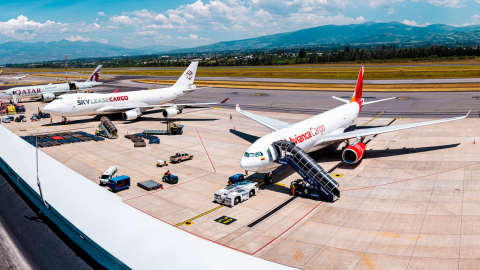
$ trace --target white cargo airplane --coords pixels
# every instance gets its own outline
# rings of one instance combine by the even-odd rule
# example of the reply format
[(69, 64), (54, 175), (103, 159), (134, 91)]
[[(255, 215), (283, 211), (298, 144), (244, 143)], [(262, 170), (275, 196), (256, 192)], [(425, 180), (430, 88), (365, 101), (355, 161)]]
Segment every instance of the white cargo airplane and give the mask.
[[(173, 117), (181, 113), (184, 108), (188, 106), (197, 106), (219, 104), (220, 102), (210, 103), (172, 104), (168, 105), (164, 104), (193, 91), (197, 88), (193, 85), (198, 64), (196, 61), (191, 63), (182, 75), (172, 87), (147, 90), (123, 92), (118, 92), (107, 94), (68, 94), (60, 96), (52, 102), (45, 106), (43, 110), (52, 114), (59, 115), (63, 117), (121, 113), (124, 120), (134, 120), (143, 115), (144, 111), (158, 107), (165, 109), (162, 111), (164, 117)], [(228, 98), (221, 102), (222, 103), (226, 102)]]
[(46, 102), (52, 101), (56, 96), (70, 92), (75, 92), (84, 89), (89, 88), (103, 84), (103, 82), (99, 82), (99, 76), (103, 65), (99, 65), (89, 77), (85, 82), (69, 82), (57, 84), (52, 84), (52, 83), (45, 85), (29, 86), (17, 87), (6, 90), (0, 94), (0, 98), (5, 99), (13, 99), (16, 104), (19, 97), (20, 98), (40, 99), (41, 101)]
[(12, 80), (21, 80), (28, 77), (30, 75), (28, 74), (24, 74), (26, 75), (15, 77), (11, 77)]
[(468, 115), (459, 117), (423, 122), (381, 127), (344, 132), (355, 120), (358, 116), (363, 106), (395, 98), (396, 97), (365, 102), (362, 96), (364, 68), (361, 67), (354, 94), (351, 101), (332, 96), (333, 98), (342, 101), (346, 104), (310, 118), (295, 124), (291, 124), (278, 120), (242, 111), (237, 103), (236, 111), (273, 130), (273, 132), (260, 138), (251, 145), (247, 150), (241, 160), (240, 165), (243, 170), (270, 174), (273, 170), (282, 165), (275, 162), (279, 153), (272, 147), (272, 143), (278, 141), (288, 141), (293, 142), (299, 147), (307, 153), (319, 150), (339, 141), (347, 141), (347, 145), (350, 139), (357, 139), (354, 143), (345, 148), (342, 154), (343, 161), (349, 164), (353, 164), (361, 160), (366, 150), (366, 144), (362, 142), (366, 136), (424, 126), (434, 124), (442, 123), (466, 118)]

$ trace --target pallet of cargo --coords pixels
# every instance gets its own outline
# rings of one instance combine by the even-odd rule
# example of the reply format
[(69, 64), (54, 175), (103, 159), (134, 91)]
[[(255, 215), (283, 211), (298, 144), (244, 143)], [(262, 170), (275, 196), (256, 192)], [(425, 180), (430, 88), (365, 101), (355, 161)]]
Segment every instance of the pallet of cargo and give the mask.
[(148, 191), (156, 189), (162, 188), (162, 184), (156, 182), (152, 180), (145, 180), (147, 181), (138, 182), (137, 185), (138, 186)]

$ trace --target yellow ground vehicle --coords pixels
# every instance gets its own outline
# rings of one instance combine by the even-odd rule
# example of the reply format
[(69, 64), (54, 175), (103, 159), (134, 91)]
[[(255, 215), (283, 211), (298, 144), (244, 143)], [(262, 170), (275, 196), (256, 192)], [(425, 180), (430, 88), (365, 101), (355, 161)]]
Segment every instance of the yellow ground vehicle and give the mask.
[(12, 115), (16, 114), (16, 111), (15, 106), (11, 105), (9, 106), (7, 106), (7, 113), (8, 115)]

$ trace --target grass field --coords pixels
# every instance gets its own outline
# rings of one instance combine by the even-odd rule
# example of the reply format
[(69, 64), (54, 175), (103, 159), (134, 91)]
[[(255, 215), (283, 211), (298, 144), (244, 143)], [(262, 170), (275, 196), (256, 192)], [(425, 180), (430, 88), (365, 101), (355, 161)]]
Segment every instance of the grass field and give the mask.
[[(356, 79), (358, 75), (358, 66), (362, 63), (340, 63), (332, 64), (331, 63), (320, 65), (310, 65), (313, 67), (297, 66), (251, 67), (200, 67), (197, 71), (197, 76), (202, 77), (240, 77), (275, 78), (294, 78), (317, 79)], [(424, 79), (447, 78), (467, 78), (480, 77), (480, 58), (461, 61), (424, 62), (383, 63), (365, 64), (365, 79)], [(131, 68), (119, 68), (115, 69), (107, 68), (103, 69), (102, 74), (123, 75), (166, 76), (180, 76), (184, 70), (183, 68), (168, 69), (154, 68), (133, 67)], [(12, 73), (32, 73), (32, 75), (39, 72), (56, 72), (63, 71), (63, 69), (12, 69)], [(79, 72), (87, 76), (92, 72), (92, 68), (70, 69), (69, 72)], [(4, 70), (4, 75), (8, 75), (9, 70)]]
[[(199, 87), (212, 87), (230, 88), (253, 89), (267, 89), (286, 90), (333, 91), (353, 91), (355, 87), (354, 85), (340, 84), (314, 84), (292, 83), (278, 83), (256, 82), (219, 81), (196, 81), (195, 84)], [(399, 92), (418, 92), (422, 91), (433, 92), (470, 91), (480, 91), (480, 84), (476, 83), (467, 83), (465, 84), (419, 84), (397, 85), (364, 85), (363, 90), (372, 92), (379, 91), (386, 92), (390, 91)], [(167, 85), (174, 84), (176, 80), (132, 80), (136, 82), (155, 84), (160, 84)]]
[[(269, 78), (293, 78), (316, 79), (356, 79), (359, 71), (359, 67), (338, 67), (316, 68), (296, 68), (292, 67), (280, 68), (244, 68), (240, 69), (234, 68), (204, 68), (200, 67), (197, 71), (197, 76), (202, 77), (246, 77)], [(465, 78), (480, 77), (480, 66), (470, 65), (466, 66), (425, 66), (403, 67), (365, 67), (365, 79), (424, 79), (447, 78)], [(131, 75), (162, 76), (180, 76), (184, 70), (105, 70), (102, 74)]]

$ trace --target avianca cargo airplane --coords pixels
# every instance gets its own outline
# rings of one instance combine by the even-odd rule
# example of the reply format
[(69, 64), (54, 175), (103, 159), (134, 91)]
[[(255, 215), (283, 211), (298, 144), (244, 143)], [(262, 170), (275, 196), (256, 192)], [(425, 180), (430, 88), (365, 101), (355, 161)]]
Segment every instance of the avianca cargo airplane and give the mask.
[[(184, 108), (188, 106), (192, 106), (211, 105), (220, 103), (221, 102), (212, 103), (202, 103), (180, 104), (166, 105), (165, 103), (169, 102), (179, 97), (194, 91), (197, 87), (193, 85), (198, 64), (198, 62), (192, 62), (182, 75), (172, 87), (148, 90), (124, 92), (118, 92), (107, 94), (88, 94), (84, 93), (78, 94), (68, 94), (57, 97), (54, 101), (46, 105), (43, 110), (52, 114), (59, 115), (63, 117), (121, 113), (124, 120), (134, 120), (143, 115), (144, 111), (158, 107), (165, 109), (162, 111), (164, 117), (173, 117), (181, 113)], [(222, 103), (226, 102), (227, 98)]]
[(247, 150), (241, 160), (240, 165), (244, 170), (262, 173), (270, 173), (281, 165), (275, 162), (277, 158), (277, 154), (272, 146), (273, 142), (284, 140), (293, 142), (299, 147), (307, 153), (319, 150), (339, 141), (347, 141), (350, 139), (357, 139), (354, 143), (345, 148), (342, 154), (343, 161), (349, 164), (355, 163), (361, 160), (366, 150), (366, 144), (363, 142), (366, 136), (401, 130), (435, 124), (458, 120), (466, 118), (468, 114), (465, 116), (431, 121), (373, 128), (344, 132), (355, 120), (358, 116), (363, 106), (395, 98), (396, 97), (365, 102), (362, 96), (364, 68), (361, 67), (354, 94), (351, 100), (346, 100), (336, 97), (332, 98), (342, 101), (346, 104), (310, 118), (295, 124), (289, 123), (243, 111), (237, 104), (236, 111), (273, 130), (273, 132), (260, 138), (251, 145)]
[(39, 99), (44, 102), (48, 102), (53, 100), (56, 96), (70, 92), (75, 92), (84, 89), (89, 88), (103, 84), (103, 82), (99, 82), (99, 76), (103, 65), (99, 65), (85, 82), (71, 82), (56, 84), (41, 85), (33, 86), (29, 86), (17, 87), (6, 90), (0, 94), (0, 98), (5, 99), (13, 99), (16, 104), (17, 102), (17, 98), (22, 98), (27, 97), (31, 99)]

